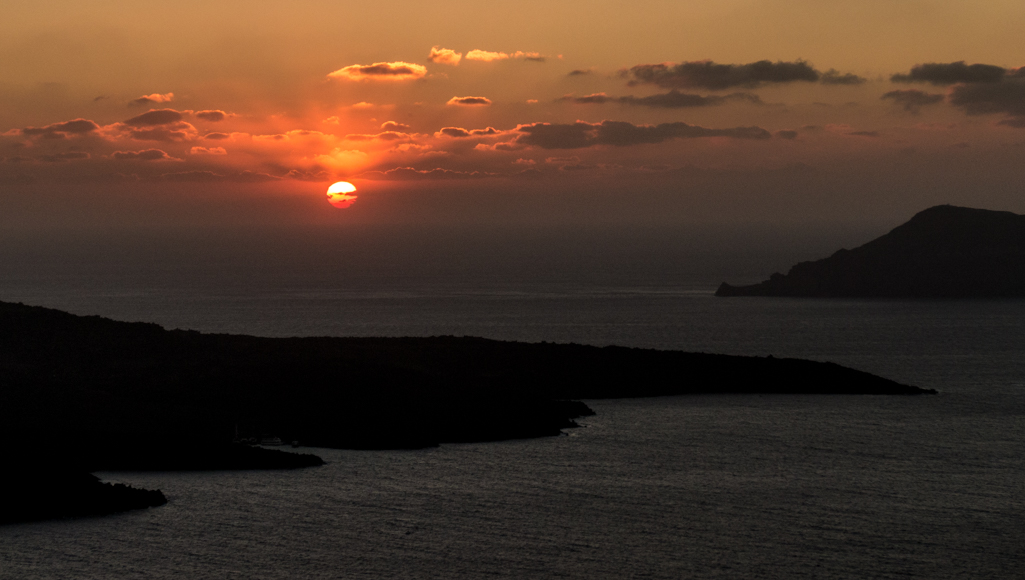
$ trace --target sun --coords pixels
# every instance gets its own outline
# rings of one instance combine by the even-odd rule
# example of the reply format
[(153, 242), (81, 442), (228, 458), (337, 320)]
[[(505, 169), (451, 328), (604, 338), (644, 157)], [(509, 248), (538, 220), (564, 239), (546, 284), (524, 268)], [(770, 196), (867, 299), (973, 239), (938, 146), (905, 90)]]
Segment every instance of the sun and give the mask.
[(330, 204), (339, 209), (346, 208), (353, 204), (358, 197), (350, 194), (356, 191), (356, 187), (349, 182), (342, 181), (332, 184), (327, 191), (327, 199)]

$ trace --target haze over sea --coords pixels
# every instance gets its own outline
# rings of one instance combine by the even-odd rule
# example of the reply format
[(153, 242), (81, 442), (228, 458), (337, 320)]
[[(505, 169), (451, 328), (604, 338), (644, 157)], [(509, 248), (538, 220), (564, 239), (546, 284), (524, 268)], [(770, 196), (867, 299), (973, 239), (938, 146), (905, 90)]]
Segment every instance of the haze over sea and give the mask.
[(42, 242), (10, 236), (0, 246), (0, 299), (179, 328), (275, 336), (470, 335), (509, 340), (572, 342), (829, 360), (941, 392), (932, 397), (685, 397), (587, 402), (598, 413), (564, 437), (383, 452), (311, 449), (330, 463), (298, 472), (100, 473), (105, 480), (164, 490), (170, 502), (164, 507), (99, 518), (0, 527), (0, 577), (9, 578), (848, 578), (1018, 578), (1025, 562), (1021, 531), (1025, 522), (1025, 301), (937, 301), (718, 299), (711, 296), (718, 282), (751, 283), (792, 264), (869, 240), (888, 227), (859, 229), (737, 230), (594, 229), (460, 230), (369, 228), (341, 233), (315, 229), (228, 233), (80, 235)]

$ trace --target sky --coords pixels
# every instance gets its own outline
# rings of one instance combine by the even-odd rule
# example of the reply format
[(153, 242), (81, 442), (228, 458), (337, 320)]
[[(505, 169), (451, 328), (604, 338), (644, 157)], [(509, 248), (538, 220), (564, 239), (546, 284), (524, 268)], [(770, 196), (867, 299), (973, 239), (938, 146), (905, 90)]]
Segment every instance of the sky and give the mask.
[[(417, 2), (263, 1), (181, 1), (170, 4), (113, 0), (87, 2), (6, 0), (0, 28), (0, 225), (8, 230), (270, 225), (423, 224), (586, 224), (592, 226), (769, 223), (900, 222), (930, 205), (949, 203), (1025, 213), (1025, 27), (1025, 5), (1019, 1), (903, 0), (844, 2), (813, 0)], [(357, 189), (329, 203), (329, 185), (349, 181)]]

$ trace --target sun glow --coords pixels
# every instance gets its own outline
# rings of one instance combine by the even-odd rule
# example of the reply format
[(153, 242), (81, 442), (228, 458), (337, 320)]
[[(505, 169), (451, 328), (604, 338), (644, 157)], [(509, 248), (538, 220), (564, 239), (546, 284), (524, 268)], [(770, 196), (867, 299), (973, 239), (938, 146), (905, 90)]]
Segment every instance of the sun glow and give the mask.
[(350, 194), (356, 191), (355, 186), (348, 182), (341, 181), (333, 184), (327, 189), (327, 199), (330, 204), (339, 209), (346, 208), (353, 204), (358, 197)]

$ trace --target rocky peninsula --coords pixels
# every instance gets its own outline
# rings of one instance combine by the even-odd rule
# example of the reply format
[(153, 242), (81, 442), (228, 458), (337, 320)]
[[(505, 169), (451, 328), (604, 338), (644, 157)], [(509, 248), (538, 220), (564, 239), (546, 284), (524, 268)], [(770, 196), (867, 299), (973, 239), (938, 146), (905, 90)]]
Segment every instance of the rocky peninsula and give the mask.
[(795, 264), (786, 275), (777, 272), (761, 283), (747, 286), (733, 286), (723, 282), (715, 294), (721, 297), (757, 296), (902, 298), (994, 298), (1025, 297), (1025, 216), (1007, 212), (942, 205), (923, 210), (907, 222), (878, 238), (851, 250), (841, 249), (828, 258)]
[[(415, 449), (453, 442), (477, 442), (558, 435), (592, 412), (580, 399), (640, 397), (693, 394), (864, 394), (913, 395), (933, 392), (830, 363), (770, 357), (749, 357), (570, 344), (506, 342), (468, 337), (390, 338), (267, 338), (164, 329), (155, 324), (119, 322), (95, 316), (79, 316), (47, 308), (0, 302), (0, 432), (8, 441), (25, 441), (25, 461), (8, 460), (10, 478), (51, 466), (74, 473), (59, 476), (83, 489), (98, 489), (85, 475), (99, 470), (280, 469), (321, 465), (319, 456), (283, 452), (245, 444), (260, 441), (298, 441), (304, 446), (356, 449)], [(75, 495), (37, 486), (44, 495), (56, 498)], [(18, 496), (5, 492), (0, 503), (9, 503)], [(100, 503), (116, 511), (128, 503)]]

